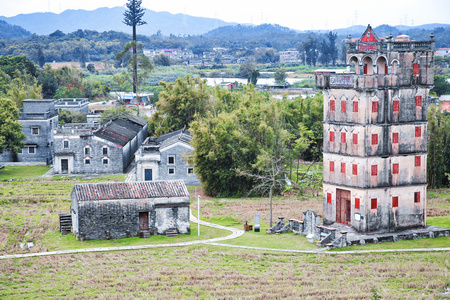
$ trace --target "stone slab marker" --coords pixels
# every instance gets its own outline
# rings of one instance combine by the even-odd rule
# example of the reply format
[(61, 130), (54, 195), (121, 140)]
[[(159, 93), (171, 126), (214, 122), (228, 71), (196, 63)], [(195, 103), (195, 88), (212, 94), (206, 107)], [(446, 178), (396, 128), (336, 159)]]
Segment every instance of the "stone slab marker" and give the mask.
[(256, 212), (254, 219), (254, 232), (260, 232), (260, 215), (257, 213)]

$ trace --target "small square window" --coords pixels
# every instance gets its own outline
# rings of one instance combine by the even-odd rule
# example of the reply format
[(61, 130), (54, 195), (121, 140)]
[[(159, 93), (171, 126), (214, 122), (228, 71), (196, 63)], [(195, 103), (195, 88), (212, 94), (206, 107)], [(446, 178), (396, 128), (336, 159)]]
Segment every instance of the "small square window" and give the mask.
[(90, 148), (89, 147), (85, 147), (84, 150), (84, 155), (90, 155)]
[(398, 163), (394, 163), (393, 166), (393, 174), (399, 174), (399, 165)]
[(419, 156), (415, 156), (415, 167), (420, 167), (421, 165), (421, 157)]
[(65, 140), (63, 142), (63, 147), (64, 149), (68, 149), (69, 147), (69, 141)]
[(341, 108), (342, 112), (344, 112), (345, 114), (346, 110), (346, 101), (341, 101)]
[(334, 100), (330, 100), (330, 111), (335, 111), (335, 101)]
[(353, 144), (356, 145), (358, 144), (358, 135), (359, 134), (355, 133), (353, 135)]
[(398, 143), (399, 141), (399, 134), (400, 133), (396, 132), (394, 134), (393, 132), (392, 138), (392, 142), (394, 143)]
[(377, 176), (377, 165), (372, 165), (371, 168), (371, 176)]
[(345, 163), (341, 163), (341, 173), (345, 174), (346, 163), (345, 165)]
[(353, 164), (352, 167), (352, 173), (353, 175), (357, 175), (358, 173), (358, 171), (357, 164)]
[(23, 152), (23, 148), (20, 148), (17, 153), (18, 154), (22, 154)]
[(102, 162), (104, 165), (108, 165), (109, 161), (109, 159), (108, 158), (104, 158), (103, 157)]
[(107, 147), (103, 147), (102, 150), (102, 154), (104, 155), (108, 155), (108, 148)]
[(84, 160), (86, 165), (90, 165), (91, 161), (90, 158), (85, 158), (85, 160)]
[(327, 203), (330, 204), (332, 203), (332, 194), (331, 193), (327, 193)]
[(28, 153), (31, 154), (35, 154), (36, 152), (35, 148), (37, 147), (28, 147)]
[(355, 198), (355, 209), (360, 209), (360, 198)]
[(187, 173), (190, 175), (194, 174), (194, 168), (190, 167), (187, 169)]
[(414, 203), (420, 203), (420, 192), (415, 192), (414, 195)]
[(358, 112), (358, 102), (357, 101), (353, 101), (353, 112)]
[(168, 156), (168, 164), (175, 164), (175, 156)]
[(421, 107), (422, 105), (422, 96), (416, 96), (416, 105), (417, 107)]
[(392, 207), (398, 207), (398, 196), (394, 196), (396, 197), (392, 197)]
[(330, 142), (334, 142), (335, 138), (335, 135), (333, 131), (331, 131), (330, 134)]
[(372, 112), (374, 113), (378, 113), (378, 103), (379, 102), (375, 101), (373, 102), (372, 103)]
[(415, 129), (415, 137), (421, 137), (421, 128), (420, 126), (416, 126)]
[(341, 143), (346, 143), (346, 133), (345, 132), (341, 132)]
[(334, 172), (334, 166), (335, 168), (334, 161), (331, 161), (330, 164), (330, 172)]
[(39, 128), (37, 127), (32, 127), (31, 130), (31, 134), (34, 135), (39, 135)]
[(378, 145), (378, 134), (372, 134), (372, 145)]
[(372, 198), (371, 201), (371, 209), (377, 209), (377, 198)]
[(169, 167), (168, 172), (169, 175), (173, 175), (175, 173), (175, 169), (174, 168), (170, 168)]
[(394, 112), (398, 112), (399, 110), (399, 102), (398, 100), (394, 100), (393, 103), (393, 110)]

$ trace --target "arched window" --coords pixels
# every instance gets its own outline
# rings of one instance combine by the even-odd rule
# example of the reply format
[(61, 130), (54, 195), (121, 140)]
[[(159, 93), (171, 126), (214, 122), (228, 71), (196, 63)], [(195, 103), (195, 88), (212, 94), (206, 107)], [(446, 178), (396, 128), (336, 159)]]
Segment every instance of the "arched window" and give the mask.
[(359, 74), (359, 62), (357, 57), (354, 56), (350, 58), (349, 63), (349, 72)]
[(384, 74), (388, 74), (388, 67), (386, 59), (383, 57), (379, 57), (377, 60), (377, 74), (381, 75)]
[(368, 56), (366, 56), (363, 61), (363, 70), (364, 70), (363, 74), (366, 75), (372, 75), (373, 73), (373, 63), (372, 59)]

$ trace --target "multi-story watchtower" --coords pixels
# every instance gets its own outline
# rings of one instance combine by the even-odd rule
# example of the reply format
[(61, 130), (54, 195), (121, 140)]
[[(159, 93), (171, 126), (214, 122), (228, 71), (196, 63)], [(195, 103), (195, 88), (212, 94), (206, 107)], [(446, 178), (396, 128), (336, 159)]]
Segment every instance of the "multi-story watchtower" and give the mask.
[(379, 39), (369, 25), (360, 39), (355, 41), (350, 38), (346, 41), (347, 49), (347, 69), (345, 73), (316, 73), (316, 87), (323, 90), (324, 100), (324, 141), (323, 154), (324, 176), (323, 186), (324, 224), (330, 224), (336, 222), (350, 225), (359, 232), (389, 232), (426, 225), (426, 184), (427, 142), (427, 94), (433, 83), (433, 67), (435, 44), (432, 35), (430, 41), (409, 41), (408, 37)]

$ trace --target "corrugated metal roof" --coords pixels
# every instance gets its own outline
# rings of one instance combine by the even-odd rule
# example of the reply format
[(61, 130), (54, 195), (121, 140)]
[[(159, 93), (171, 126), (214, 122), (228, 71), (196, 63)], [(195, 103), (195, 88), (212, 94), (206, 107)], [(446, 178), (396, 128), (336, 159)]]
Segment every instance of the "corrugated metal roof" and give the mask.
[(142, 199), (149, 198), (172, 197), (189, 197), (189, 193), (183, 180), (178, 180), (174, 181), (156, 181), (134, 182), (106, 183), (80, 184), (75, 184), (72, 194), (80, 201), (116, 200), (123, 199)]

